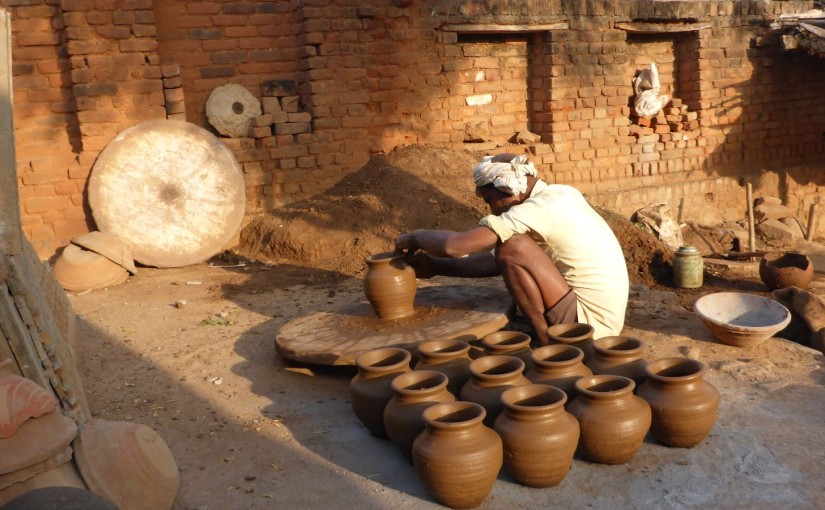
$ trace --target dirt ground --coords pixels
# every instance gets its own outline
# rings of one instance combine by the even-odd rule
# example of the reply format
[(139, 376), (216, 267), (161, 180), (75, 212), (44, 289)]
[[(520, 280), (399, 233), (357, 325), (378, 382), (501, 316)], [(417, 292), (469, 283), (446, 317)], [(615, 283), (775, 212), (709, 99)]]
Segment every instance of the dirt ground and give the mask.
[[(349, 407), (348, 383), (356, 371), (351, 367), (310, 366), (287, 361), (276, 353), (273, 341), (279, 329), (298, 316), (363, 300), (361, 277), (363, 255), (389, 249), (398, 233), (414, 228), (464, 228), (473, 226), (484, 209), (473, 195), (468, 173), (476, 157), (414, 146), (376, 159), (327, 193), (256, 221), (244, 231), (240, 249), (204, 264), (174, 269), (140, 268), (139, 273), (121, 286), (69, 295), (78, 316), (77, 351), (93, 416), (108, 420), (127, 420), (146, 424), (161, 434), (174, 454), (181, 472), (177, 509), (306, 508), (358, 508), (437, 507), (408, 464), (388, 442), (369, 436)], [(807, 391), (813, 383), (820, 405), (812, 418), (824, 420), (822, 356), (787, 341), (747, 353), (715, 342), (688, 309), (699, 295), (723, 289), (767, 294), (752, 264), (709, 265), (703, 289), (677, 292), (669, 284), (669, 253), (666, 247), (626, 221), (617, 230), (627, 257), (633, 285), (626, 330), (651, 342), (649, 358), (699, 352), (717, 373), (711, 378), (731, 403), (752, 398), (735, 387), (776, 381), (778, 374)], [(606, 471), (597, 466), (574, 466), (567, 492), (543, 493), (522, 488), (505, 477), (482, 508), (496, 508), (517, 503), (546, 504), (556, 498), (565, 507), (591, 506), (597, 508), (657, 508), (655, 501), (668, 497), (674, 508), (708, 507), (702, 492), (726, 489), (709, 480), (685, 493), (660, 487), (662, 477), (698, 476), (693, 467), (673, 475), (673, 465), (690, 466), (689, 454), (663, 449), (669, 467), (657, 475), (654, 459), (643, 456), (619, 470), (636, 473), (642, 496), (625, 495), (623, 482), (605, 482)], [(755, 499), (799, 507), (800, 498), (776, 496), (779, 486), (765, 466), (763, 450), (755, 450), (739, 464), (727, 466), (728, 446), (754, 439), (733, 434), (726, 445), (709, 446), (708, 453), (723, 470), (751, 469), (735, 489), (751, 493)], [(821, 472), (822, 459), (807, 459), (803, 447), (798, 465)], [(806, 488), (790, 487), (801, 495), (825, 489), (819, 481)], [(421, 285), (458, 284), (454, 279), (436, 278)], [(740, 419), (741, 408), (731, 408), (725, 419)], [(802, 374), (786, 377), (794, 365), (806, 367)], [(812, 288), (825, 293), (825, 283), (817, 279)], [(479, 285), (502, 285), (497, 279), (484, 279)], [(602, 488), (581, 489), (595, 479)], [(808, 421), (797, 426), (812, 429)]]

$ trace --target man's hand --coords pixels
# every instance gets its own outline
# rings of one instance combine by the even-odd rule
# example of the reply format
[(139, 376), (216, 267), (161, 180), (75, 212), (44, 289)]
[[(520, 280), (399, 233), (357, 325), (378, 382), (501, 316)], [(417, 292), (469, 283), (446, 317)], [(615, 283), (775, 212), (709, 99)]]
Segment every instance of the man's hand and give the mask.
[(406, 252), (411, 254), (418, 250), (418, 245), (415, 239), (415, 232), (410, 232), (399, 235), (395, 242), (395, 252), (397, 253)]
[(423, 252), (408, 252), (408, 254), (405, 258), (406, 263), (414, 269), (417, 278), (425, 279), (429, 279), (436, 275), (433, 265), (432, 257)]

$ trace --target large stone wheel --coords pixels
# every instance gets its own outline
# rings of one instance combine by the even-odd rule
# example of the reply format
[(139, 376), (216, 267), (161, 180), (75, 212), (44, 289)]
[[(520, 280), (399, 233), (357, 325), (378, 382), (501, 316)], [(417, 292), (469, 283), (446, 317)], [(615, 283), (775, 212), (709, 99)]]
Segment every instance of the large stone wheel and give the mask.
[(245, 189), (242, 172), (231, 151), (212, 134), (195, 125), (180, 121), (156, 120), (143, 123), (123, 131), (108, 144), (95, 163), (89, 182), (89, 200), (93, 216), (100, 231), (117, 235), (130, 246), (135, 260), (144, 265), (159, 267), (178, 267), (202, 262), (221, 251), (238, 231), (244, 215)]

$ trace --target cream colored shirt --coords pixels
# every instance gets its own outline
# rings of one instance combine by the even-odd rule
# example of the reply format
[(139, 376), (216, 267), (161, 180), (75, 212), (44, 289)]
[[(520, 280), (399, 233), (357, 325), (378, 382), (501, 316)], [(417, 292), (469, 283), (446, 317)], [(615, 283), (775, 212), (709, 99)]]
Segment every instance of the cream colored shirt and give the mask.
[(629, 291), (629, 280), (624, 256), (618, 241), (607, 223), (586, 201), (579, 191), (567, 185), (549, 184), (538, 180), (528, 199), (498, 216), (489, 215), (481, 219), (479, 224), (494, 231), (502, 243), (515, 234), (527, 234), (541, 246), (555, 264), (576, 295), (578, 320), (594, 327), (594, 338), (620, 334), (623, 327)]

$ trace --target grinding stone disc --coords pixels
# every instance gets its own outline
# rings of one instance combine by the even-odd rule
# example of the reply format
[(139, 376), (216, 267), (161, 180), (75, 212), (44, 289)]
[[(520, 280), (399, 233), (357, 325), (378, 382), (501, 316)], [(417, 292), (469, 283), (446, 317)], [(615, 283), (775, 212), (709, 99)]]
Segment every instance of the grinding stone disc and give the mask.
[(227, 84), (215, 88), (210, 95), (206, 104), (206, 113), (209, 123), (221, 134), (231, 137), (247, 137), (251, 119), (262, 114), (260, 101), (243, 86), (235, 84)]
[(275, 338), (276, 349), (284, 358), (307, 363), (329, 365), (354, 365), (356, 356), (367, 349), (392, 346), (411, 349), (426, 340), (458, 338), (467, 341), (475, 341), (504, 327), (508, 322), (507, 314), (512, 307), (512, 301), (507, 291), (499, 288), (464, 285), (419, 288), (415, 300), (415, 314), (411, 317), (395, 320), (382, 320), (377, 318), (368, 302), (347, 304), (331, 311), (317, 312), (291, 320), (279, 330)]
[(244, 215), (245, 191), (242, 172), (231, 151), (213, 135), (198, 126), (181, 121), (156, 120), (143, 123), (123, 131), (108, 144), (95, 163), (88, 185), (90, 206), (99, 230), (116, 235), (130, 246), (134, 260), (144, 265), (159, 267), (178, 267), (202, 262), (221, 251), (238, 231)]

